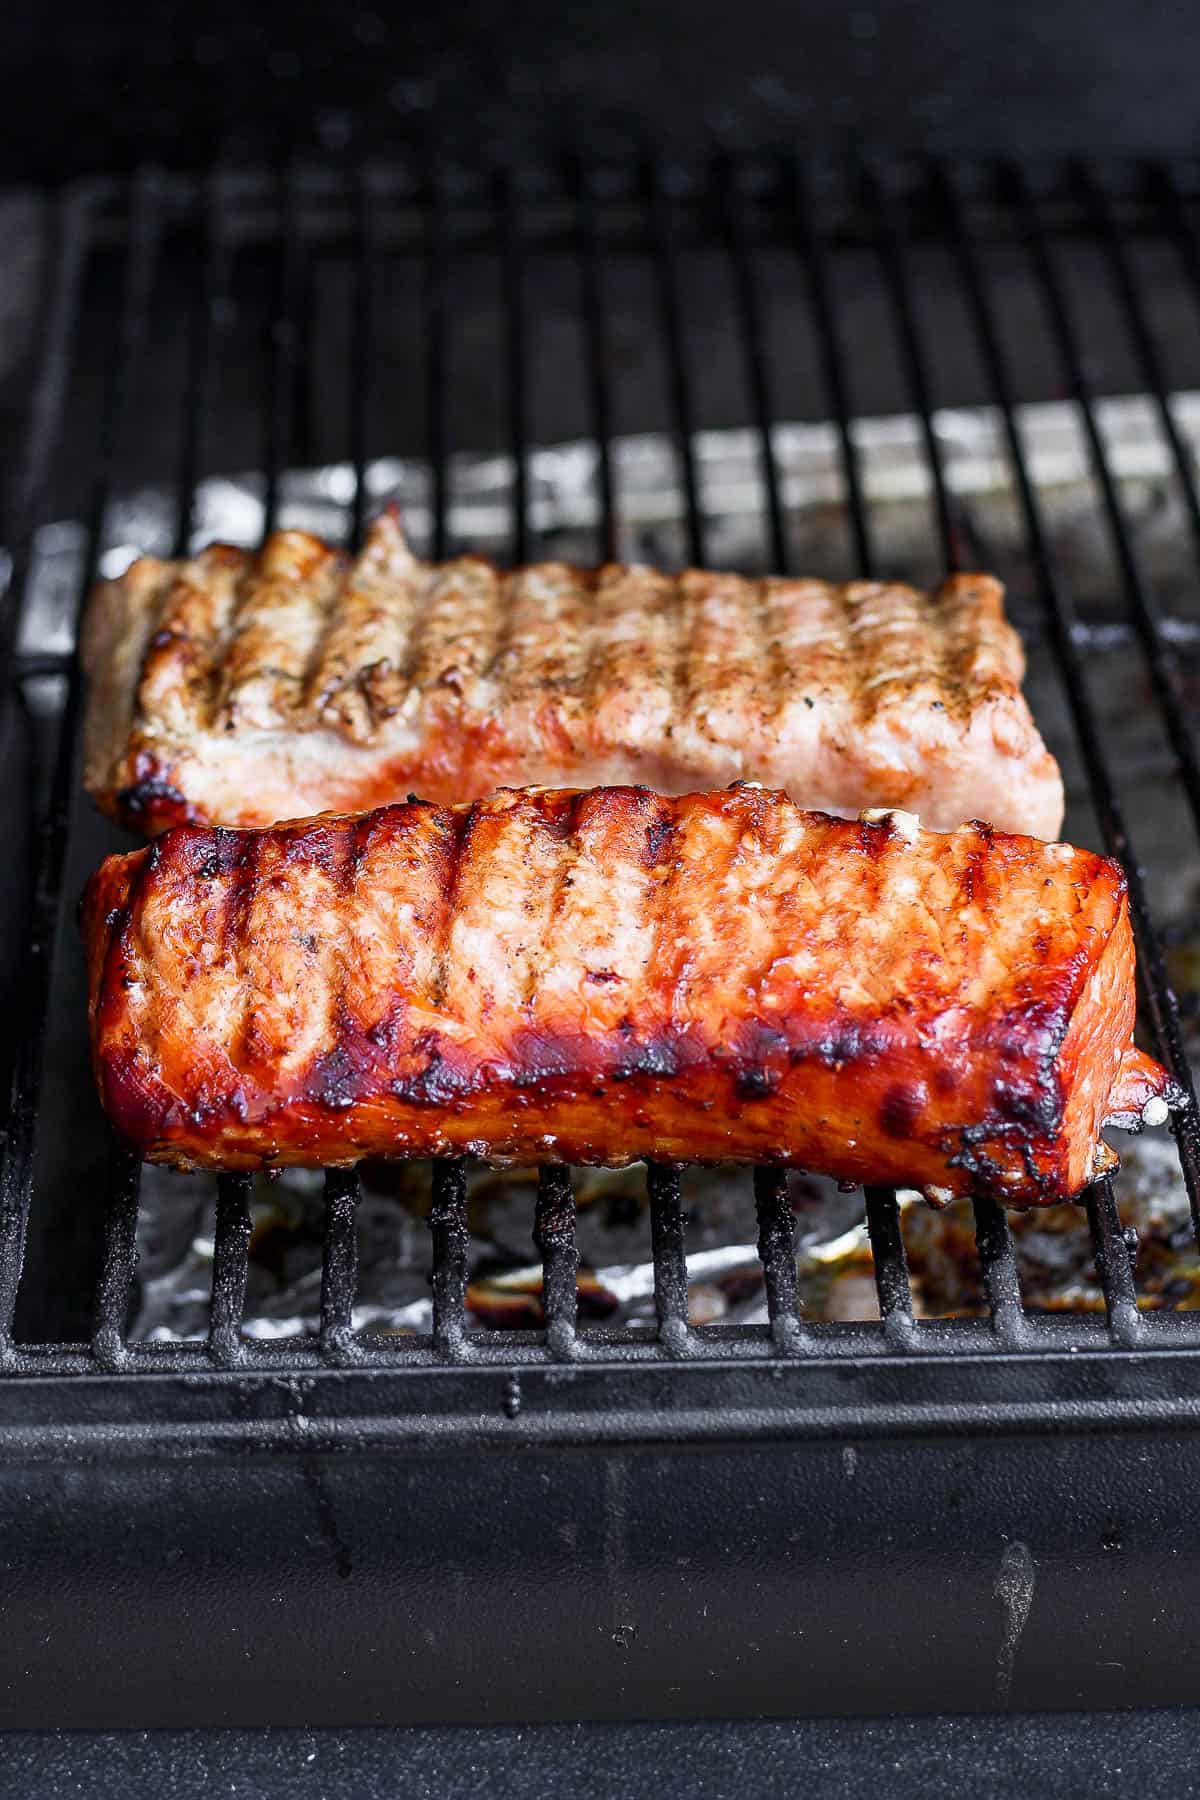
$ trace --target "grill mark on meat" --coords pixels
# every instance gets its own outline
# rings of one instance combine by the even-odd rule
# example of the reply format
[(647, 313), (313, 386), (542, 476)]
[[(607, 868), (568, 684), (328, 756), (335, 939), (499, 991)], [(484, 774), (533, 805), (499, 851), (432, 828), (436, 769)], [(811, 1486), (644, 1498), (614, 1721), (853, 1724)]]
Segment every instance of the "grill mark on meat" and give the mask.
[[(689, 964), (699, 952), (699, 945), (680, 932), (680, 921), (675, 915), (675, 897), (691, 866), (688, 851), (688, 826), (692, 821), (686, 801), (675, 807), (661, 801), (647, 822), (645, 863), (654, 876), (654, 884), (647, 889), (645, 915), (653, 930), (648, 958), (648, 989), (664, 996), (664, 1024), (671, 1030), (686, 1028), (686, 1002)], [(716, 869), (710, 864), (710, 872), (715, 879)]]
[[(766, 738), (766, 719), (755, 697), (761, 686), (763, 669), (771, 670), (770, 642), (766, 620), (767, 597), (767, 582), (760, 580), (743, 586), (746, 618), (746, 655), (744, 661), (747, 676), (742, 685), (742, 708), (747, 725), (747, 755), (742, 756), (738, 773), (751, 772), (760, 766), (759, 751)], [(773, 684), (768, 680), (768, 690), (773, 692)]]
[(517, 589), (524, 571), (505, 571), (498, 578), (496, 613), (497, 625), (493, 636), (489, 654), (480, 671), (487, 678), (498, 698), (508, 674), (506, 662), (510, 655), (517, 622)]
[[(729, 765), (721, 771), (727, 779), (744, 771), (747, 736), (757, 736), (746, 714), (747, 692), (752, 692), (757, 666), (751, 645), (756, 632), (754, 584), (740, 577), (690, 570), (681, 577), (680, 588), (688, 638), (688, 652), (685, 663), (686, 701), (676, 715), (689, 740), (701, 738), (708, 747), (723, 747)], [(727, 727), (734, 717), (739, 717), (743, 743)]]
[[(662, 835), (655, 832), (657, 801), (647, 793), (602, 789), (576, 796), (565, 819), (569, 828), (570, 882), (563, 884), (549, 940), (553, 946), (540, 982), (537, 1041), (542, 1064), (547, 1061), (546, 1042), (554, 1037), (554, 1019), (582, 998), (587, 1028), (601, 1041), (618, 1044), (617, 1058), (625, 1059), (631, 1034), (630, 1005), (639, 997), (640, 972), (645, 968), (649, 938), (647, 903), (655, 878), (647, 862), (647, 842), (653, 835), (661, 847)], [(592, 1092), (601, 1095), (611, 1071), (598, 1066)], [(640, 1010), (640, 1024), (648, 1024), (645, 1005)]]
[(331, 918), (319, 921), (323, 929), (317, 934), (305, 933), (304, 951), (317, 963), (317, 989), (326, 998), (325, 1027), (320, 1040), (322, 1046), (311, 1059), (306, 1089), (316, 1103), (335, 1111), (352, 1107), (374, 1059), (348, 999), (352, 974), (348, 953), (351, 936), (344, 927), (356, 917), (355, 884), (363, 849), (361, 820), (353, 822), (350, 830), (330, 834), (327, 853), (316, 859), (316, 865), (328, 880)]
[(443, 1001), (450, 978), (450, 948), (463, 868), (474, 835), (485, 812), (482, 802), (475, 802), (463, 811), (453, 815), (452, 824), (453, 832), (449, 862), (445, 874), (445, 902), (439, 919), (433, 963), (434, 973), (430, 991), (430, 1011), (436, 1009)]
[(768, 578), (761, 584), (762, 634), (765, 661), (768, 674), (767, 690), (769, 698), (759, 717), (760, 730), (770, 739), (777, 739), (781, 722), (785, 717), (794, 692), (794, 672), (783, 650), (784, 625), (781, 592), (785, 584), (776, 578)]
[(611, 603), (615, 582), (619, 580), (619, 572), (611, 564), (597, 569), (589, 588), (590, 603), (586, 653), (580, 688), (580, 713), (587, 739), (593, 752), (600, 733), (606, 684), (609, 688), (616, 684), (603, 681), (606, 670), (616, 667), (625, 647), (615, 628), (620, 615)]
[(256, 993), (249, 977), (248, 965), (255, 955), (256, 947), (250, 929), (255, 901), (262, 885), (261, 864), (265, 857), (272, 857), (279, 849), (277, 841), (255, 834), (236, 844), (240, 854), (230, 868), (217, 939), (221, 961), (235, 969), (235, 990), (241, 1001), (241, 1008), (231, 1035), (231, 1058), (239, 1068), (254, 1059), (259, 1033), (256, 1011)]
[(156, 623), (146, 645), (137, 685), (135, 712), (141, 722), (151, 718), (179, 734), (206, 729), (210, 723), (213, 676), (212, 647), (221, 643), (247, 556), (235, 550), (215, 545), (195, 560), (166, 565), (154, 604)]
[(137, 979), (141, 958), (138, 950), (147, 895), (161, 860), (160, 845), (154, 844), (131, 885), (124, 907), (119, 909), (109, 929), (104, 980), (106, 986), (116, 994), (121, 992)]
[(928, 668), (929, 644), (919, 641), (915, 648), (921, 663), (912, 663), (914, 649), (910, 640), (918, 637), (912, 628), (912, 593), (902, 586), (875, 582), (851, 584), (847, 592), (849, 629), (848, 655), (859, 676), (860, 707), (865, 718), (871, 718), (882, 710), (896, 681), (909, 684)]
[(544, 704), (574, 700), (588, 653), (586, 591), (593, 577), (562, 563), (548, 563), (514, 571), (506, 585), (506, 627), (487, 674), (496, 682), (496, 711), (503, 713), (514, 704), (530, 706), (538, 717)]
[[(676, 850), (679, 843), (678, 814), (656, 796), (647, 796), (645, 863), (653, 878), (644, 891), (644, 917), (651, 930), (649, 993), (662, 990), (667, 998), (661, 1018), (646, 1017), (644, 1031), (639, 1034), (634, 1019), (628, 1018), (631, 1053), (619, 1074), (673, 1075), (678, 1069), (677, 1046), (680, 1035), (679, 998), (683, 961), (673, 904), (684, 865)], [(659, 981), (659, 971), (664, 968), (672, 971), (667, 981)]]
[(969, 647), (964, 644), (961, 629), (962, 610), (954, 581), (946, 581), (937, 589), (928, 608), (931, 622), (935, 628), (941, 680), (945, 691), (944, 702), (959, 720), (965, 718), (971, 709), (965, 683), (964, 654), (969, 655)]
[(594, 609), (590, 595), (597, 576), (565, 564), (553, 563), (516, 571), (508, 581), (509, 613), (506, 631), (488, 674), (492, 684), (492, 712), (505, 742), (524, 741), (550, 764), (576, 756), (581, 745), (581, 692), (591, 651)]
[(531, 1012), (535, 1006), (546, 971), (562, 953), (560, 933), (562, 918), (581, 854), (578, 827), (579, 798), (573, 796), (555, 812), (542, 814), (541, 828), (554, 846), (554, 858), (545, 880), (549, 890), (542, 903), (541, 926), (532, 943), (521, 1010)]
[(343, 569), (341, 555), (304, 532), (282, 531), (269, 537), (255, 564), (242, 581), (223, 664), (224, 676), (217, 707), (219, 720), (230, 730), (242, 723), (263, 729), (284, 724), (300, 713), (308, 669), (322, 630), (322, 621)]
[(418, 615), (405, 666), (404, 688), (467, 695), (492, 661), (500, 635), (507, 629), (508, 615), (504, 582), (492, 565), (477, 557), (464, 557), (433, 570), (424, 606)]
[[(568, 807), (559, 800), (546, 805), (534, 794), (507, 792), (495, 797), (479, 830), (479, 843), (473, 847), (473, 868), (464, 868), (461, 889), (465, 897), (459, 916), (452, 983), (454, 991), (474, 972), (489, 982), (497, 1017), (528, 1017), (534, 1005), (558, 883), (563, 870), (566, 833), (569, 829)], [(488, 970), (487, 959), (498, 936), (506, 949), (498, 967)], [(453, 1005), (454, 993), (446, 989), (447, 1001)]]
[(401, 699), (393, 690), (396, 677), (402, 668), (420, 592), (419, 567), (401, 531), (395, 506), (387, 507), (376, 523), (358, 557), (331, 592), (321, 635), (315, 644), (303, 699), (306, 716), (314, 725), (322, 719), (346, 730), (356, 743), (369, 744), (382, 720), (395, 710)]
[[(848, 676), (847, 697), (850, 711), (861, 721), (865, 721), (869, 709), (864, 681), (868, 671), (856, 660), (856, 624), (855, 611), (851, 596), (853, 587), (860, 584), (846, 584), (829, 590), (827, 596), (832, 602), (835, 654), (839, 668), (845, 670)], [(838, 744), (839, 753), (845, 754), (845, 745)]]
[(581, 653), (575, 704), (575, 722), (576, 734), (581, 744), (588, 741), (589, 728), (594, 722), (596, 707), (596, 669), (597, 651), (602, 632), (600, 597), (602, 583), (607, 571), (604, 566), (581, 574)]
[(584, 738), (591, 754), (604, 758), (616, 744), (630, 744), (636, 755), (653, 761), (667, 754), (674, 716), (671, 681), (678, 648), (672, 582), (656, 571), (612, 565), (598, 572), (595, 597), (596, 634), (589, 663), (585, 704), (586, 732)]
[(665, 609), (669, 631), (673, 628), (674, 639), (669, 660), (669, 700), (665, 725), (666, 740), (679, 739), (678, 749), (686, 756), (683, 745), (684, 729), (691, 721), (693, 689), (693, 658), (695, 653), (697, 633), (692, 613), (691, 592), (686, 584), (686, 573), (675, 580), (665, 597)]

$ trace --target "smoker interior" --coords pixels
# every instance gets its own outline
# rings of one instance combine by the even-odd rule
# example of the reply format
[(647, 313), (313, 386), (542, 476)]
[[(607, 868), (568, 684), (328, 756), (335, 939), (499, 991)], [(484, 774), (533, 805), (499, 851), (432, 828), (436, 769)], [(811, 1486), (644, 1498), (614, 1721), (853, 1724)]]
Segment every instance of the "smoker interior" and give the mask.
[[(543, 1170), (529, 1227), (543, 1266), (541, 1331), (479, 1330), (467, 1315), (467, 1190), (461, 1165), (435, 1165), (429, 1214), (430, 1333), (355, 1330), (357, 1175), (327, 1173), (319, 1332), (269, 1341), (242, 1331), (251, 1230), (251, 1178), (219, 1180), (207, 1339), (162, 1343), (133, 1338), (139, 1170), (106, 1136), (89, 1084), (74, 897), (99, 855), (123, 842), (78, 794), (79, 672), (68, 644), (31, 644), (21, 614), (53, 535), (82, 520), (84, 569), (69, 616), (115, 548), (128, 495), (167, 489), (172, 550), (192, 542), (205, 478), (259, 470), (257, 530), (288, 522), (289, 470), (340, 463), (329, 511), (351, 546), (369, 515), (371, 458), (394, 453), (423, 465), (413, 530), (436, 556), (453, 549), (461, 454), (504, 456), (508, 555), (627, 552), (617, 441), (654, 430), (673, 444), (678, 502), (658, 537), (665, 560), (720, 561), (723, 535), (697, 433), (741, 427), (756, 454), (763, 569), (935, 577), (942, 568), (996, 562), (1030, 652), (1036, 707), (1068, 775), (1068, 835), (1123, 858), (1141, 961), (1144, 1036), (1190, 1097), (1170, 1129), (1194, 1222), (1200, 1138), (1183, 1028), (1160, 929), (1200, 826), (1200, 772), (1193, 740), (1195, 602), (1116, 469), (1099, 395), (1144, 394), (1164, 461), (1157, 483), (1175, 536), (1200, 557), (1200, 500), (1176, 395), (1200, 387), (1200, 183), (1193, 167), (823, 167), (768, 157), (503, 169), (315, 166), (87, 182), (25, 201), (34, 317), (10, 462), (7, 708), (12, 1099), (0, 1199), (0, 1517), (20, 1533), (0, 1720), (28, 1724), (334, 1723), (799, 1714), (1184, 1701), (1194, 1628), (1182, 1603), (1200, 1377), (1195, 1315), (1141, 1305), (1117, 1177), (1085, 1197), (1104, 1313), (1027, 1308), (1003, 1210), (975, 1201), (975, 1240), (988, 1317), (932, 1320), (915, 1316), (896, 1196), (866, 1193), (878, 1318), (813, 1322), (798, 1309), (792, 1203), (781, 1175), (754, 1179), (767, 1323), (708, 1327), (688, 1318), (687, 1212), (679, 1170), (647, 1171), (656, 1332), (588, 1326), (577, 1318), (575, 1217), (568, 1176)], [(1086, 522), (1108, 546), (1108, 579), (1077, 595), (1066, 571), (1069, 538), (1027, 456), (1023, 403), (1071, 399), (1087, 468)], [(924, 456), (925, 546), (900, 565), (863, 467), (859, 419), (913, 414)], [(1008, 533), (993, 543), (958, 487), (939, 408), (983, 407), (999, 428)], [(776, 426), (830, 420), (841, 480), (816, 522), (793, 503)], [(569, 439), (587, 447), (593, 506), (571, 536), (538, 490), (534, 447)], [(1099, 658), (1118, 658), (1155, 777), (1152, 790), (1096, 691)], [(1138, 825), (1163, 818), (1150, 859)]]

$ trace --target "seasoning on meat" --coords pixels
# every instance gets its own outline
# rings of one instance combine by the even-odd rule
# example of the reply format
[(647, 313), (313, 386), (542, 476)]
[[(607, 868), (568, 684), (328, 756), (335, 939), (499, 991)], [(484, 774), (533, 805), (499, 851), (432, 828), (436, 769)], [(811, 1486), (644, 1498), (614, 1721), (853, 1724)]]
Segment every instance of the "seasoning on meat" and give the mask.
[(83, 904), (93, 1059), (102, 1101), (117, 1131), (146, 1158), (191, 1168), (350, 1164), (366, 1156), (474, 1155), (498, 1161), (618, 1164), (638, 1158), (799, 1164), (847, 1180), (919, 1187), (940, 1201), (970, 1190), (1023, 1206), (1074, 1196), (1112, 1157), (1098, 1134), (1107, 1121), (1136, 1126), (1178, 1099), (1164, 1071), (1133, 1047), (1134, 950), (1120, 866), (1086, 851), (968, 825), (943, 836), (892, 814), (852, 822), (800, 810), (783, 795), (741, 787), (672, 799), (638, 788), (506, 791), (462, 808), (409, 802), (357, 817), (324, 817), (258, 832), (179, 826), (132, 855), (109, 857), (88, 885)]
[(500, 785), (643, 783), (672, 794), (753, 778), (786, 790), (801, 804), (851, 816), (870, 806), (906, 807), (938, 830), (975, 818), (1052, 839), (1063, 821), (1062, 781), (1021, 694), (1024, 652), (1004, 614), (1002, 586), (987, 575), (955, 575), (930, 595), (895, 583), (746, 578), (691, 569), (675, 578), (644, 567), (610, 565), (591, 571), (551, 562), (503, 574), (476, 556), (431, 566), (411, 554), (394, 510), (377, 517), (356, 561), (300, 531), (275, 532), (259, 554), (217, 545), (184, 562), (143, 559), (92, 594), (82, 647), (90, 683), (84, 779), (100, 807), (148, 835), (182, 821), (258, 826), (329, 810), (362, 810), (415, 793), (442, 804), (474, 799)]

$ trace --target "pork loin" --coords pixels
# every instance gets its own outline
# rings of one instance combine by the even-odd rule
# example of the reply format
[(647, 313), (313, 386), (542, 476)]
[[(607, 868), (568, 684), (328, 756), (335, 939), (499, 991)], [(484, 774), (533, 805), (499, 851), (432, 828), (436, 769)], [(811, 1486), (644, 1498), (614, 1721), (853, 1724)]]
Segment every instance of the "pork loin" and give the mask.
[(893, 583), (746, 578), (694, 569), (672, 577), (649, 568), (611, 565), (590, 571), (550, 562), (504, 574), (475, 556), (431, 566), (412, 555), (394, 511), (383, 512), (355, 561), (301, 531), (276, 532), (258, 554), (217, 545), (184, 562), (145, 558), (91, 596), (82, 645), (89, 682), (84, 779), (100, 807), (148, 835), (181, 821), (255, 827), (330, 810), (360, 810), (415, 794), (448, 805), (505, 785), (643, 783), (672, 794), (751, 778), (788, 791), (800, 804), (852, 816), (867, 806), (901, 806), (941, 830), (973, 818), (1052, 839), (1063, 820), (1062, 780), (1022, 696), (1023, 650), (1004, 614), (1002, 586), (987, 575), (955, 575), (931, 594)]
[(136, 853), (108, 858), (87, 886), (81, 914), (90, 974), (91, 1047), (102, 1101), (118, 1133), (146, 1158), (189, 1169), (352, 1164), (362, 1158), (470, 1154), (497, 1161), (618, 1164), (637, 1158), (796, 1164), (846, 1180), (916, 1187), (937, 1199), (973, 1190), (1022, 1206), (1074, 1196), (1110, 1161), (1100, 1128), (1162, 1117), (1177, 1098), (1164, 1071), (1133, 1047), (1134, 953), (1123, 874), (1117, 863), (1081, 850), (971, 825), (940, 835), (895, 812), (848, 821), (801, 810), (783, 795), (746, 787), (669, 799), (643, 789), (507, 791), (456, 809), (415, 802), (251, 832), (183, 825)]

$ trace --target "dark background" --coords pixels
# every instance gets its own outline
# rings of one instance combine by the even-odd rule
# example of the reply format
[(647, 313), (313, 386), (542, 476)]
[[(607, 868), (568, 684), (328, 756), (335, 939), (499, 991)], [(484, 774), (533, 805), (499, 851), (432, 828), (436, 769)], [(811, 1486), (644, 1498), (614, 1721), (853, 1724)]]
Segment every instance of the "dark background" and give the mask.
[(582, 4), (556, 0), (450, 0), (440, 5), (302, 3), (278, 8), (220, 0), (135, 0), (126, 4), (54, 0), (6, 7), (0, 25), (6, 123), (0, 150), (0, 182), (128, 164), (141, 156), (190, 165), (218, 151), (249, 159), (297, 145), (336, 150), (361, 142), (403, 145), (447, 138), (469, 156), (572, 142), (615, 147), (644, 136), (689, 145), (714, 139), (745, 143), (790, 140), (841, 151), (860, 142), (1053, 154), (1076, 149), (1186, 151), (1196, 142), (1200, 12), (1193, 0), (1063, 0), (1046, 5), (953, 0), (800, 0), (656, 0)]

